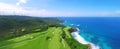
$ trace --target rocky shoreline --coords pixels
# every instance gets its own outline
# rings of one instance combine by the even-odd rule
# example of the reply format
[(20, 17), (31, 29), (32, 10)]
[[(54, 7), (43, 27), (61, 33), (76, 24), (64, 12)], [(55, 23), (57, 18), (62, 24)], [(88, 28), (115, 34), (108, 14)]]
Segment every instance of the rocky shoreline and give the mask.
[(88, 49), (100, 49), (100, 47), (95, 45), (95, 44), (92, 43), (87, 41), (81, 36), (79, 34), (79, 30), (80, 32), (79, 28), (73, 28), (73, 31), (72, 29), (71, 34), (79, 43), (84, 44), (88, 44)]

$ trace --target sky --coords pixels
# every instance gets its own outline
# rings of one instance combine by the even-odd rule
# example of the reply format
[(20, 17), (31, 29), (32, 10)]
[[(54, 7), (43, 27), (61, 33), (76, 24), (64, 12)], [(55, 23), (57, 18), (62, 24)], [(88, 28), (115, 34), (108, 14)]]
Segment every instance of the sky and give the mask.
[(120, 0), (0, 0), (0, 14), (3, 15), (21, 15), (36, 16), (120, 16)]

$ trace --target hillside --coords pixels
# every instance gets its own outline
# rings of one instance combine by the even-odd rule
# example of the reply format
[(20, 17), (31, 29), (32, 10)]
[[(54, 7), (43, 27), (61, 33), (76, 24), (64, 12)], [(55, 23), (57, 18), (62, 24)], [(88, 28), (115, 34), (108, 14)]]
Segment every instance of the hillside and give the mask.
[[(88, 49), (88, 45), (84, 45), (79, 43), (71, 36), (70, 31), (72, 29), (71, 27), (67, 27), (58, 23), (63, 22), (59, 20), (54, 18), (40, 18), (30, 17), (22, 16), (24, 17), (19, 16), (21, 17), (12, 16), (8, 17), (9, 16), (1, 16), (0, 19), (0, 23), (1, 27), (4, 27), (2, 28), (1, 29), (1, 35), (2, 33), (1, 37), (3, 38), (0, 38), (1, 39), (0, 42), (0, 49)], [(12, 30), (17, 29), (17, 32), (16, 30), (14, 31), (12, 32), (14, 33), (9, 33), (11, 32), (11, 28)], [(6, 24), (7, 22), (7, 26)], [(2, 24), (4, 25), (1, 25)], [(24, 28), (26, 29), (23, 29)]]
[(50, 26), (55, 26), (59, 25), (59, 24), (61, 21), (57, 19), (53, 18), (46, 18), (32, 17), (26, 16), (12, 15), (0, 15), (0, 41), (3, 40), (9, 39), (12, 38), (26, 34), (31, 33), (32, 33), (33, 30), (39, 28), (41, 28), (40, 31), (44, 31), (45, 30)]

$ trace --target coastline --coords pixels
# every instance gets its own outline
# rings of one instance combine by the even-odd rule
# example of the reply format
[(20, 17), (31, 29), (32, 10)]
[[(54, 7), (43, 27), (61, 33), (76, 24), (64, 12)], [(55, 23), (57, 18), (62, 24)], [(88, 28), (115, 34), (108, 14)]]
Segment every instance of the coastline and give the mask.
[(78, 30), (70, 33), (72, 34), (70, 35), (74, 36), (72, 37), (76, 39), (74, 40), (76, 40), (80, 43), (84, 44), (88, 44), (89, 45), (89, 49), (100, 49), (100, 46), (98, 46), (90, 42), (86, 41), (83, 37), (79, 35), (79, 30), (80, 32), (79, 28), (75, 28)]

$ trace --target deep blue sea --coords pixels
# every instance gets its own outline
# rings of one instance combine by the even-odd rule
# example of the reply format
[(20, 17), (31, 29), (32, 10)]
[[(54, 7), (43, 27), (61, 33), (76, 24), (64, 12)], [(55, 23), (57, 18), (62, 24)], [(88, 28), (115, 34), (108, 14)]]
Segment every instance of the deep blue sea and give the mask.
[(80, 29), (80, 33), (79, 33), (82, 37), (88, 41), (100, 46), (101, 48), (102, 49), (120, 49), (120, 17), (61, 17), (63, 18), (59, 18), (65, 21), (63, 24), (69, 26), (76, 27)]

